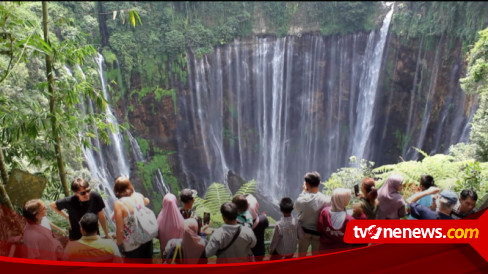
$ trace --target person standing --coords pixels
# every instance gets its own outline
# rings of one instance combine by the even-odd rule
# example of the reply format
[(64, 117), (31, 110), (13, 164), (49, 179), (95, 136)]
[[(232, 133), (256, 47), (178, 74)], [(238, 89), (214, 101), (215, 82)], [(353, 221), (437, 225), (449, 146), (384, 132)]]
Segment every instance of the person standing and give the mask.
[(450, 216), (454, 218), (452, 219), (460, 219), (468, 216), (476, 212), (474, 210), (478, 197), (478, 196), (476, 192), (470, 189), (464, 189), (460, 194), (459, 201), (454, 208)]
[(317, 222), (320, 213), (324, 207), (331, 203), (323, 193), (319, 192), (320, 179), (320, 175), (317, 171), (305, 173), (302, 189), (302, 193), (298, 197), (294, 205), (295, 210), (299, 213), (298, 217), (299, 223), (303, 231), (300, 235), (298, 243), (298, 248), (299, 256), (305, 256), (310, 244), (312, 247), (312, 254), (318, 254), (320, 245), (320, 235), (317, 231)]
[(423, 206), (417, 203), (418, 200), (428, 195), (432, 195), (439, 192), (441, 190), (436, 187), (430, 187), (430, 188), (421, 192), (415, 194), (410, 197), (406, 201), (410, 208), (410, 214), (415, 218), (421, 220), (432, 220), (436, 219), (445, 220), (453, 220), (451, 214), (456, 203), (458, 199), (457, 195), (453, 191), (447, 190), (442, 191), (436, 201), (437, 206), (435, 211), (428, 207)]
[[(430, 187), (435, 186), (434, 178), (432, 176), (428, 175), (422, 175), (420, 181), (420, 191), (418, 192), (421, 192), (430, 188)], [(436, 207), (434, 203), (433, 195), (426, 195), (418, 200), (417, 203), (425, 207), (429, 207), (430, 209), (435, 210)], [(412, 217), (414, 216), (409, 215), (409, 220), (415, 220), (416, 218)]]
[[(71, 190), (73, 191), (74, 195), (64, 198), (54, 202), (50, 205), (53, 210), (65, 218), (69, 223), (70, 228), (69, 231), (69, 240), (79, 240), (82, 236), (79, 223), (80, 220), (85, 213), (90, 212), (96, 214), (103, 229), (105, 234), (105, 237), (111, 239), (107, 227), (105, 214), (103, 210), (105, 207), (104, 201), (99, 193), (92, 191), (87, 181), (77, 177), (71, 184)], [(68, 214), (67, 214), (61, 210), (67, 209)]]
[(182, 238), (184, 231), (184, 219), (178, 208), (177, 199), (175, 195), (171, 193), (167, 193), (163, 198), (163, 206), (157, 218), (158, 226), (158, 237), (160, 242), (160, 246), (161, 254), (164, 254), (165, 248), (169, 240), (177, 238), (177, 239)]
[(238, 194), (240, 195), (235, 195), (232, 201), (236, 206), (238, 211), (237, 222), (238, 224), (252, 228), (253, 224), (253, 218), (250, 212), (249, 211), (249, 205), (246, 196), (242, 194)]
[(370, 178), (364, 178), (361, 185), (361, 194), (359, 194), (360, 199), (359, 203), (353, 206), (354, 210), (352, 216), (356, 219), (375, 219), (376, 217), (378, 207), (378, 203), (377, 199), (378, 193), (375, 187), (375, 183), (374, 179)]
[(399, 192), (402, 188), (403, 181), (403, 177), (396, 175), (391, 175), (379, 190), (378, 193), (378, 198), (379, 204), (376, 219), (399, 219), (403, 217), (407, 214), (406, 209), (406, 203), (403, 197)]
[(125, 176), (121, 176), (116, 179), (114, 183), (114, 193), (118, 199), (114, 204), (114, 217), (116, 225), (116, 237), (117, 245), (120, 246), (126, 259), (124, 260), (145, 263), (152, 263), (153, 251), (153, 241), (151, 240), (144, 243), (137, 242), (136, 238), (134, 236), (136, 229), (136, 219), (134, 216), (134, 210), (139, 207), (144, 207), (148, 205), (150, 201), (140, 193), (136, 193), (129, 179)]
[(180, 195), (180, 201), (182, 202), (183, 206), (184, 207), (179, 208), (179, 210), (182, 215), (184, 219), (193, 218), (197, 216), (195, 211), (192, 210), (195, 199), (193, 198), (197, 196), (197, 192), (194, 190), (186, 188), (186, 189), (181, 190)]
[(331, 203), (331, 207), (326, 207), (322, 210), (318, 220), (317, 229), (321, 233), (320, 240), (320, 250), (324, 253), (330, 252), (330, 250), (352, 247), (353, 246), (344, 242), (344, 236), (348, 222), (355, 219), (346, 212), (346, 208), (351, 198), (351, 190), (344, 188), (337, 188), (332, 191)]
[(270, 260), (285, 259), (292, 258), (297, 248), (298, 238), (298, 221), (290, 214), (293, 210), (293, 202), (290, 197), (285, 197), (281, 199), (279, 206), (283, 216), (276, 224), (274, 229), (272, 238), (270, 246), (270, 252), (271, 256)]
[(251, 228), (237, 223), (237, 218), (238, 214), (237, 207), (233, 202), (227, 202), (222, 205), (220, 210), (225, 224), (214, 231), (205, 249), (207, 258), (216, 255), (218, 256), (217, 263), (228, 263), (249, 262), (249, 258), (251, 253), (251, 249), (256, 245), (256, 238)]
[(256, 261), (262, 261), (265, 255), (265, 231), (269, 224), (268, 217), (264, 214), (259, 214), (259, 203), (255, 197), (251, 193), (246, 196), (248, 203), (248, 210), (252, 217), (253, 221), (252, 229), (256, 237), (257, 241), (256, 246), (252, 250)]

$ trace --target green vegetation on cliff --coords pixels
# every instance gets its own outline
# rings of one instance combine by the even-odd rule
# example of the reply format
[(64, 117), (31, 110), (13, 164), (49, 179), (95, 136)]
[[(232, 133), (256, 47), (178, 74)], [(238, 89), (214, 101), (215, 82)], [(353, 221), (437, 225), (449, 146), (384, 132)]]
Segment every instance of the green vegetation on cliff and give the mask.
[(480, 37), (470, 52), (468, 59), (468, 67), (466, 77), (460, 80), (462, 88), (469, 94), (478, 94), (479, 102), (478, 108), (474, 117), (471, 125), (470, 140), (475, 146), (477, 158), (481, 161), (488, 161), (488, 28), (479, 32)]
[(484, 2), (473, 2), (469, 1), (463, 2), (459, 1), (455, 2), (444, 2), (432, 1), (430, 2), (422, 1), (416, 2), (397, 2), (397, 10), (394, 15), (391, 31), (399, 36), (408, 38), (433, 37), (437, 37), (445, 36), (458, 39), (462, 41), (465, 50), (476, 41), (478, 31), (486, 27), (486, 19), (488, 15), (488, 5)]
[[(74, 69), (76, 64), (63, 53), (63, 45), (72, 46), (75, 40), (80, 46), (93, 45), (104, 54), (113, 99), (127, 104), (126, 112), (135, 109), (132, 104), (151, 92), (157, 102), (164, 97), (171, 97), (176, 117), (177, 91), (187, 89), (188, 70), (186, 54), (189, 48), (199, 58), (213, 51), (215, 46), (231, 43), (234, 39), (251, 37), (255, 34), (284, 36), (312, 32), (327, 35), (342, 35), (371, 30), (378, 27), (385, 9), (379, 2), (183, 2), (54, 2), (49, 4), (51, 15), (50, 45), (44, 45), (38, 40), (40, 47), (35, 49), (28, 43), (34, 34), (40, 34), (40, 3), (22, 4), (5, 2), (0, 8), (0, 19), (3, 37), (9, 38), (1, 41), (0, 65), (7, 69), (1, 82), (0, 111), (2, 125), (1, 146), (9, 169), (17, 167), (38, 169), (49, 175), (53, 186), (58, 186), (59, 180), (55, 179), (57, 170), (53, 160), (56, 156), (51, 146), (56, 142), (50, 135), (47, 86), (42, 55), (50, 50), (53, 56), (64, 58), (55, 60), (54, 69), (58, 82), (59, 117), (64, 123), (57, 129), (63, 136), (63, 147), (69, 176), (77, 176), (83, 162), (78, 132), (85, 122), (95, 124), (97, 132), (107, 139), (104, 123), (96, 117), (83, 116), (80, 108), (73, 107), (81, 102), (79, 94), (95, 99), (101, 107), (105, 103), (98, 88), (98, 76), (93, 64), (84, 63), (83, 73)], [(481, 37), (471, 52), (467, 77), (463, 83), (465, 91), (479, 94), (480, 106), (473, 123), (471, 139), (477, 147), (477, 161), (488, 161), (488, 150), (486, 81), (487, 77), (486, 42), (488, 35), (485, 30), (479, 37), (477, 31), (487, 25), (488, 5), (482, 2), (396, 2), (397, 7), (390, 31), (401, 37), (417, 39), (425, 37), (426, 41), (444, 36), (462, 41), (465, 48)], [(155, 170), (161, 168), (168, 184), (177, 189), (178, 183), (172, 173), (166, 153), (154, 150), (154, 155), (149, 155), (150, 139), (142, 147), (150, 162), (139, 170), (148, 188)], [(143, 24), (136, 29), (130, 23), (120, 23), (120, 11), (133, 9), (139, 12)], [(462, 178), (476, 177), (483, 165), (474, 163), (468, 168), (464, 166)], [(89, 146), (89, 137), (97, 136), (93, 128), (81, 142)], [(234, 133), (229, 130), (223, 132), (229, 141), (233, 141)], [(74, 71), (72, 78), (64, 69), (65, 64)], [(411, 137), (397, 134), (397, 138), (404, 141)], [(79, 52), (72, 49), (72, 56)]]

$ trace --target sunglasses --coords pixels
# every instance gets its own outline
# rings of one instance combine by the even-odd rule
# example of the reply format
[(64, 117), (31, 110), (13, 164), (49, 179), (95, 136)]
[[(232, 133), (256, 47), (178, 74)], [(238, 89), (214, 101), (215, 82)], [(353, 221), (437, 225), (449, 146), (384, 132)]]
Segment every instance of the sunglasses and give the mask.
[(81, 196), (83, 196), (90, 193), (91, 191), (91, 189), (89, 188), (84, 191), (80, 192), (77, 193)]

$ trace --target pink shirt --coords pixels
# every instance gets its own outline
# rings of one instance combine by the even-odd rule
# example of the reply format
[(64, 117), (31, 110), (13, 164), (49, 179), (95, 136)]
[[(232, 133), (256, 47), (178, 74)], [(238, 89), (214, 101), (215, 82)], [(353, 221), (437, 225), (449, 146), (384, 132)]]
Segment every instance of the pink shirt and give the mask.
[(57, 260), (58, 258), (62, 258), (62, 254), (63, 250), (60, 242), (53, 237), (51, 230), (47, 229), (39, 224), (30, 224), (28, 223), (25, 228), (24, 235), (24, 244), (26, 248), (26, 258), (34, 259), (51, 260)]

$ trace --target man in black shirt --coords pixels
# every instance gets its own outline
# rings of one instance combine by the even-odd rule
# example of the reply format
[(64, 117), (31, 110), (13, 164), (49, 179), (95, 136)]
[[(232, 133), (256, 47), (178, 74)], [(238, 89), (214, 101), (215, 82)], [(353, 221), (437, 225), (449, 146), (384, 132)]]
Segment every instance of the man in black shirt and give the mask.
[[(64, 198), (52, 203), (51, 206), (53, 210), (65, 218), (66, 218), (70, 225), (69, 236), (69, 240), (79, 240), (82, 236), (80, 229), (79, 222), (83, 215), (88, 212), (96, 214), (105, 233), (105, 238), (111, 238), (108, 232), (105, 215), (103, 209), (105, 206), (104, 202), (100, 194), (91, 191), (88, 183), (79, 177), (71, 183), (71, 189), (74, 193), (74, 195)], [(68, 214), (62, 211), (63, 209), (67, 210)]]

